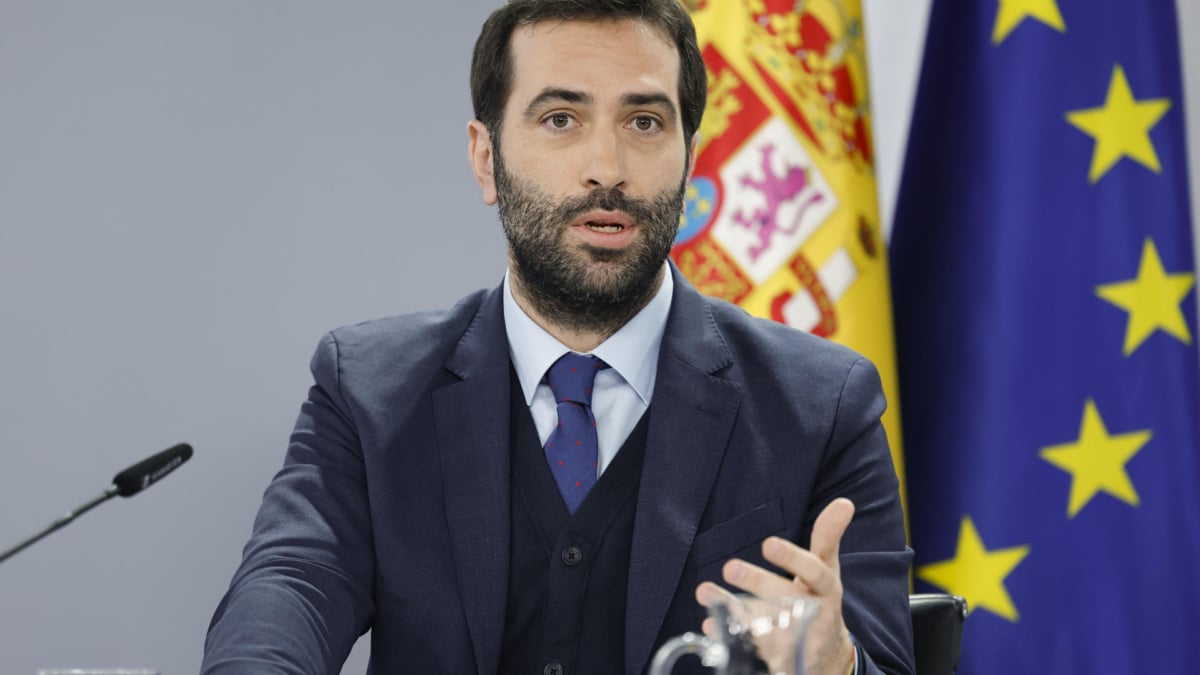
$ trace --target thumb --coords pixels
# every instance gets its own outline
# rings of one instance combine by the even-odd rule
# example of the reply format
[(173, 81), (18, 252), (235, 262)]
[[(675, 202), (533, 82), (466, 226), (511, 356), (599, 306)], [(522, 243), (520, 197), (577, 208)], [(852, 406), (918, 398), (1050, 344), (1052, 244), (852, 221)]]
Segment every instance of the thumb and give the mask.
[(828, 504), (817, 517), (813, 527), (810, 544), (810, 551), (819, 558), (827, 565), (834, 568), (838, 567), (838, 559), (841, 539), (852, 519), (855, 511), (855, 505), (847, 498), (837, 498)]

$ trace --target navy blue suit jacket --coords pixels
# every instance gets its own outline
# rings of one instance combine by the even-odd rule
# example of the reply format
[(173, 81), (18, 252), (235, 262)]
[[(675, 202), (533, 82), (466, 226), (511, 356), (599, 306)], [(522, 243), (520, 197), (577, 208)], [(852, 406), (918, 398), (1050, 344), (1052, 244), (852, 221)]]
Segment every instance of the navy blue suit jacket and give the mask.
[[(371, 670), (376, 673), (494, 673), (501, 648), (509, 572), (509, 446), (510, 371), (500, 289), (475, 293), (448, 310), (373, 321), (337, 330), (323, 337), (311, 364), (315, 381), (297, 422), (283, 467), (267, 489), (240, 567), (213, 618), (206, 644), (204, 673), (337, 673), (359, 634), (372, 629)], [(806, 545), (815, 515), (834, 497), (849, 497), (858, 509), (840, 547), (846, 624), (869, 655), (859, 673), (912, 673), (912, 650), (906, 590), (911, 553), (906, 547), (896, 480), (880, 418), (885, 404), (875, 367), (851, 351), (700, 295), (673, 268), (675, 291), (659, 360), (634, 530), (628, 584), (624, 659), (627, 673), (642, 673), (659, 641), (700, 626), (704, 613), (692, 597), (698, 582), (719, 579), (721, 563), (734, 556), (761, 563), (760, 542), (775, 534)]]

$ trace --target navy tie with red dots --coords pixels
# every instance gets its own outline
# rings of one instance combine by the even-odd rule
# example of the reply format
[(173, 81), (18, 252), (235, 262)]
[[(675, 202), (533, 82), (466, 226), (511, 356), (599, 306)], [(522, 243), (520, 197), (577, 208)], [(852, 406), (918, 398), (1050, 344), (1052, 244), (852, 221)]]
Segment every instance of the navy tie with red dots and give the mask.
[(569, 512), (574, 513), (597, 480), (598, 445), (595, 420), (591, 408), (592, 389), (596, 373), (608, 365), (597, 358), (568, 352), (553, 364), (547, 372), (547, 378), (556, 399), (558, 420), (544, 447), (545, 453), (553, 476)]

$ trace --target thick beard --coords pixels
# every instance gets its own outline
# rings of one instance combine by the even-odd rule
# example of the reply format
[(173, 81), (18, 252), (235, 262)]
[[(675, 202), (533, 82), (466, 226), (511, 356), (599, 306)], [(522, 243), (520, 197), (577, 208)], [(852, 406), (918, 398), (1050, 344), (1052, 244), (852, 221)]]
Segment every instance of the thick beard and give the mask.
[[(558, 203), (531, 182), (507, 172), (497, 144), (494, 154), (494, 171), (500, 218), (509, 247), (512, 268), (523, 294), (542, 318), (558, 327), (575, 332), (596, 332), (607, 339), (647, 304), (657, 290), (657, 280), (677, 234), (686, 185), (682, 176), (678, 188), (666, 190), (650, 199), (632, 198), (615, 189), (595, 189), (580, 197), (564, 198)], [(634, 242), (624, 249), (612, 249), (583, 244), (571, 246), (566, 243), (567, 225), (586, 212), (597, 209), (623, 212), (631, 217), (640, 230)]]

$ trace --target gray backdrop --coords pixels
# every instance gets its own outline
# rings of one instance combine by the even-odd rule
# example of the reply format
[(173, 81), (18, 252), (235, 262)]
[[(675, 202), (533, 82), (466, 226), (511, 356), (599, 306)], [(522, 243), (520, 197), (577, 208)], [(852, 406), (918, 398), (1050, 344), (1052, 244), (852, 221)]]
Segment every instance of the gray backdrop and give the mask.
[[(321, 3), (308, 0), (223, 0), (191, 4), (158, 0), (0, 0), (0, 348), (5, 356), (0, 383), (0, 549), (103, 490), (116, 470), (181, 440), (197, 447), (193, 462), (142, 496), (107, 504), (0, 568), (0, 673), (32, 675), (39, 667), (152, 666), (172, 675), (197, 671), (206, 624), (240, 557), (263, 487), (281, 463), (288, 434), (309, 383), (306, 363), (322, 331), (356, 320), (448, 304), (471, 289), (497, 283), (503, 270), (503, 246), (494, 212), (482, 206), (465, 160), (469, 47), (494, 0), (427, 2), (414, 7), (394, 2)], [(867, 0), (878, 139), (881, 200), (887, 216), (894, 198), (928, 1)], [(1200, 41), (1200, 10), (1181, 0), (1185, 33)], [(1186, 54), (1194, 101), (1200, 75), (1200, 53)], [(344, 672), (363, 673), (367, 656), (362, 641)]]

